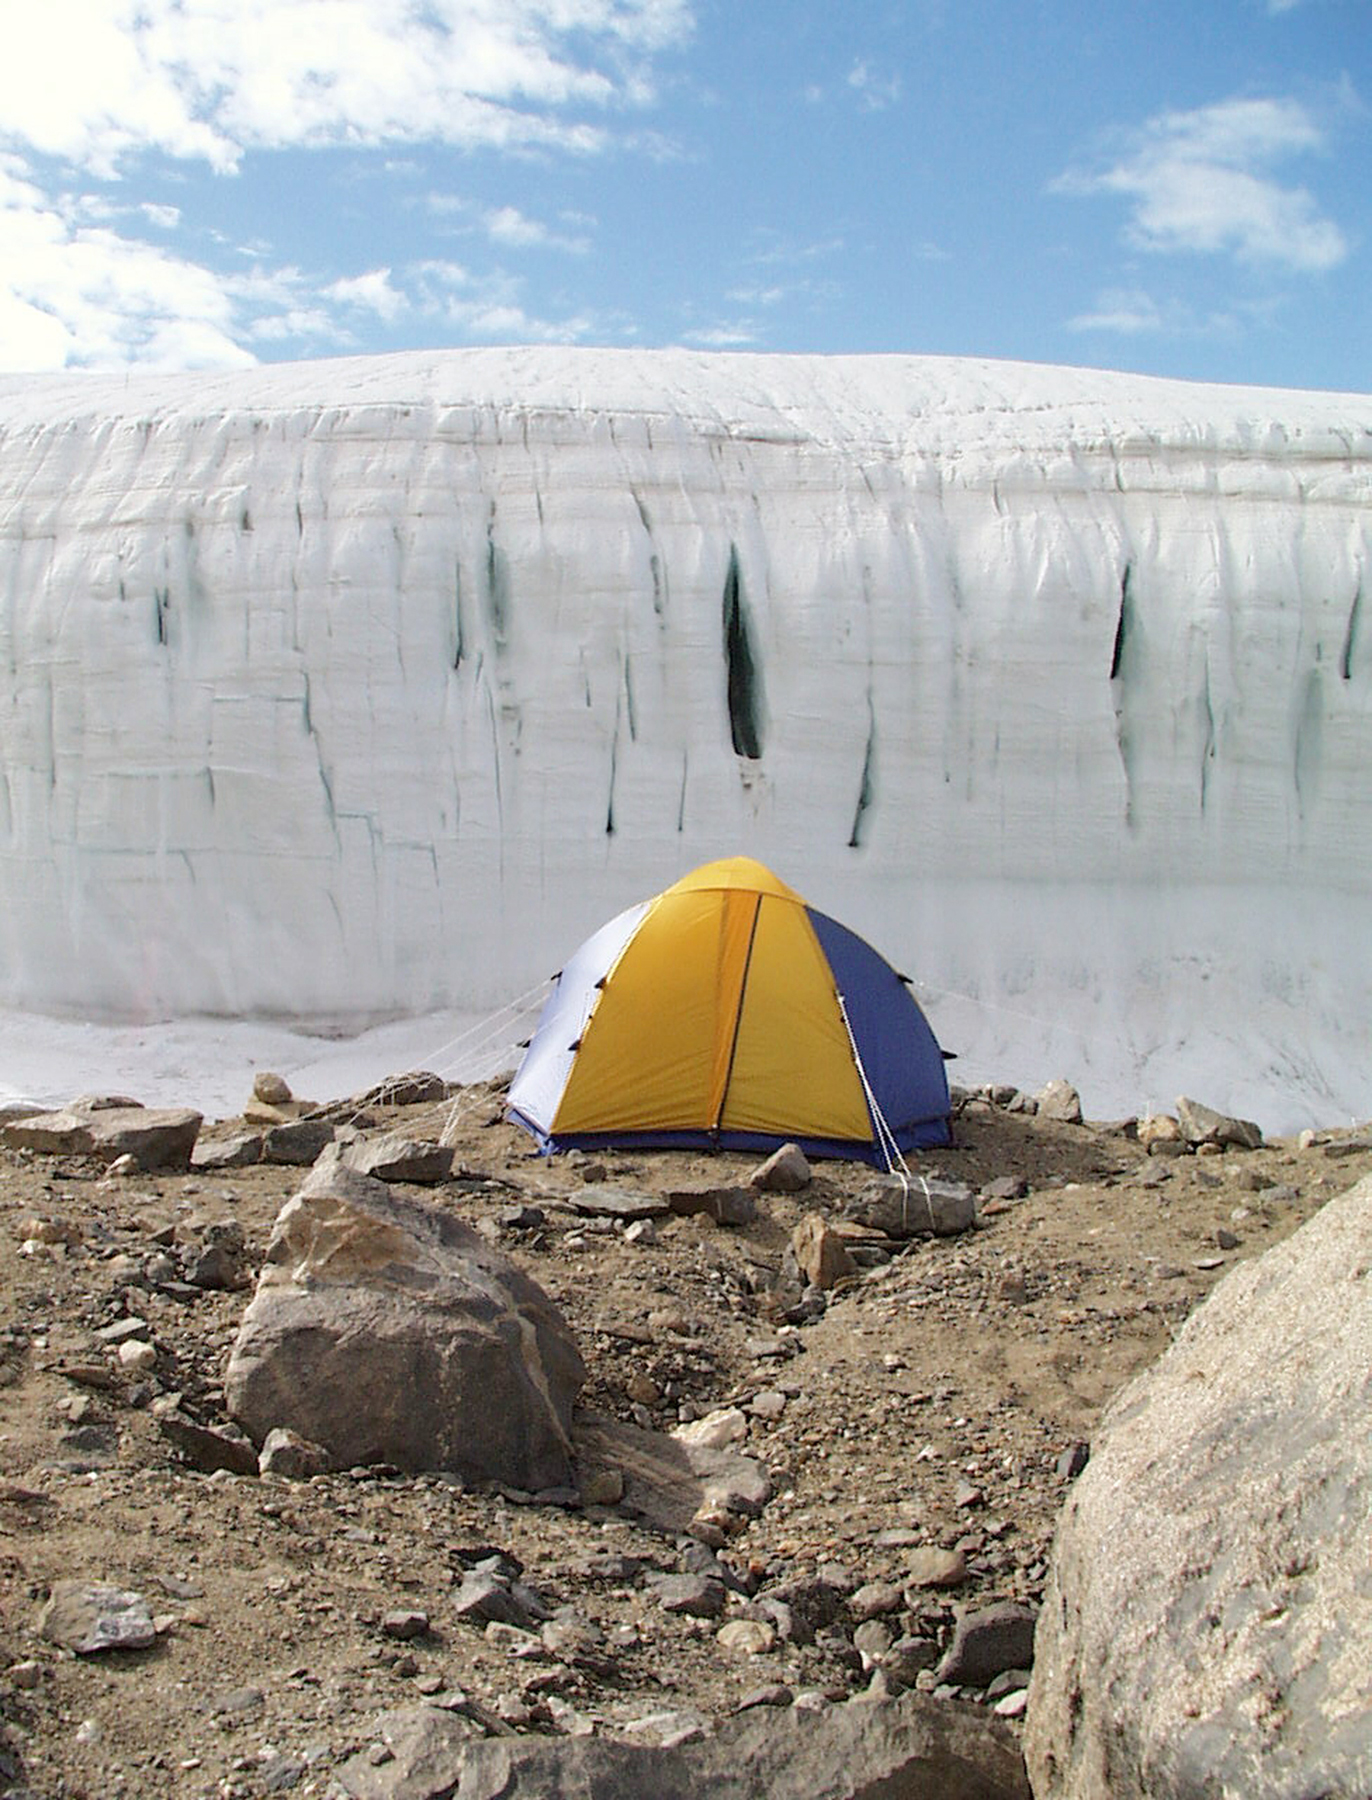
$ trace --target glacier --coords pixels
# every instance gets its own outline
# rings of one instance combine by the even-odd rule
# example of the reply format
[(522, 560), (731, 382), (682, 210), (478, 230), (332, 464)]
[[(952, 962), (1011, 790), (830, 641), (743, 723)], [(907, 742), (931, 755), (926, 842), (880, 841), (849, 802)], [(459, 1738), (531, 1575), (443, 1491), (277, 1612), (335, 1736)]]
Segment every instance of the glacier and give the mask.
[(1372, 397), (1208, 386), (1079, 369), (915, 356), (814, 357), (540, 347), (342, 359), (213, 374), (0, 376), (0, 1006), (79, 1021), (265, 1020), (336, 1033), (455, 1008), (479, 1013), (531, 988), (603, 920), (713, 856), (752, 854), (908, 972), (961, 1079), (1075, 1077), (1095, 1115), (1166, 1107), (1183, 1090), (1283, 1129), (1372, 1111), (1367, 1035), (1372, 1002)]

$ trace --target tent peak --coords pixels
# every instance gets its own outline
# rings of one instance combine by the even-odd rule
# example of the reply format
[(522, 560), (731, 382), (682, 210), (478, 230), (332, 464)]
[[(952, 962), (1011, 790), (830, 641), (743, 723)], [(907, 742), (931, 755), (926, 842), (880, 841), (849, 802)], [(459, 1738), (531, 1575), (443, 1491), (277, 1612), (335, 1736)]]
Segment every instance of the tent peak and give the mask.
[(739, 855), (703, 864), (676, 882), (666, 892), (672, 894), (718, 890), (738, 890), (768, 894), (803, 904), (802, 896), (758, 861), (748, 856)]

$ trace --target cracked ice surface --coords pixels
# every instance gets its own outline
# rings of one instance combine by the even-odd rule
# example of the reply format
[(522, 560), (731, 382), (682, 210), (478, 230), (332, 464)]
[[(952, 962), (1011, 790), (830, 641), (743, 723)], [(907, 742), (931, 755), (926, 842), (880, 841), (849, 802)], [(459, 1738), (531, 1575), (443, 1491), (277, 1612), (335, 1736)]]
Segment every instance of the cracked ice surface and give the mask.
[(1184, 1088), (1278, 1126), (1372, 1111), (1365, 1047), (1372, 996), (1372, 573), (1372, 398), (1196, 386), (1095, 372), (942, 359), (767, 357), (532, 349), (341, 360), (207, 376), (0, 377), (0, 1005), (111, 1021), (206, 1015), (352, 1027), (443, 1008), (486, 1009), (548, 973), (603, 919), (711, 856), (747, 851), (867, 936), (916, 980), (960, 1078), (1075, 1076), (1094, 1113), (1168, 1104)]

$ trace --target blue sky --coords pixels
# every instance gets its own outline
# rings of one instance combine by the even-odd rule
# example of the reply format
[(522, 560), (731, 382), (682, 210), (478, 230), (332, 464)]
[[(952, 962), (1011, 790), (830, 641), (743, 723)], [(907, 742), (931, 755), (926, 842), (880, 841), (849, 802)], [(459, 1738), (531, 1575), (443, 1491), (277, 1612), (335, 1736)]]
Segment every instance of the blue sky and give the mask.
[(7, 43), (0, 69), (0, 369), (207, 367), (365, 351), (524, 342), (820, 352), (909, 351), (1090, 364), (1203, 379), (1372, 391), (1372, 0), (859, 0), (823, 5), (791, 0), (1, 0)]

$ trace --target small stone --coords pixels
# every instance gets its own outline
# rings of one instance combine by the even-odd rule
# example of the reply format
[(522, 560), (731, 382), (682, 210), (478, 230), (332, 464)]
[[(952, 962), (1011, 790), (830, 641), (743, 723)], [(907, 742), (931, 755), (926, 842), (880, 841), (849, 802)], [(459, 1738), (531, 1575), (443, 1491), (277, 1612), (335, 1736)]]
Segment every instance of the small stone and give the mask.
[(1182, 1095), (1176, 1102), (1178, 1123), (1184, 1138), (1194, 1146), (1209, 1144), (1252, 1150), (1262, 1148), (1263, 1138), (1260, 1128), (1253, 1122), (1225, 1115)]
[(701, 1418), (678, 1427), (671, 1434), (678, 1442), (701, 1448), (718, 1449), (746, 1438), (748, 1425), (746, 1416), (738, 1406), (714, 1410)]
[(982, 1489), (971, 1483), (964, 1483), (959, 1485), (954, 1497), (954, 1503), (959, 1509), (970, 1510), (983, 1505), (985, 1497)]
[(206, 1473), (223, 1470), (242, 1475), (256, 1475), (259, 1465), (258, 1454), (252, 1442), (236, 1428), (223, 1428), (207, 1425), (195, 1419), (179, 1407), (158, 1408), (154, 1414), (159, 1431), (176, 1449), (184, 1461)]
[(1023, 1716), (1026, 1711), (1028, 1702), (1028, 1688), (1019, 1688), (1001, 1697), (995, 1704), (993, 1710), (1000, 1718), (1017, 1718)]
[(293, 1094), (288, 1084), (280, 1074), (269, 1071), (259, 1071), (254, 1074), (252, 1085), (253, 1098), (269, 1106), (287, 1106), (293, 1101)]
[(940, 1658), (937, 1641), (930, 1638), (910, 1635), (897, 1639), (882, 1657), (882, 1667), (890, 1680), (904, 1687), (915, 1686), (921, 1673), (932, 1670)]
[(404, 1642), (423, 1635), (429, 1631), (429, 1617), (423, 1610), (397, 1609), (384, 1614), (380, 1623), (382, 1634)]
[(1036, 1610), (1008, 1602), (965, 1613), (956, 1624), (953, 1640), (937, 1671), (940, 1683), (961, 1686), (984, 1686), (1005, 1669), (1030, 1667), (1033, 1663)]
[(110, 1584), (85, 1582), (78, 1580), (56, 1581), (38, 1622), (42, 1636), (82, 1656), (110, 1650), (143, 1649), (154, 1643), (157, 1635), (150, 1610), (142, 1595)]
[(10, 1665), (4, 1672), (4, 1679), (13, 1687), (20, 1690), (32, 1690), (40, 1685), (44, 1672), (43, 1665), (36, 1660), (28, 1659)]
[(1082, 1472), (1086, 1466), (1090, 1455), (1089, 1445), (1083, 1442), (1076, 1442), (1067, 1446), (1060, 1454), (1056, 1463), (1056, 1472), (1060, 1479), (1067, 1480), (1073, 1479)]
[(726, 1596), (724, 1584), (719, 1579), (698, 1575), (685, 1574), (663, 1576), (653, 1586), (663, 1611), (706, 1619), (718, 1618), (724, 1609)]
[(866, 1667), (880, 1661), (893, 1644), (893, 1632), (883, 1620), (872, 1618), (859, 1625), (853, 1633), (853, 1646), (860, 1654)]
[(328, 1472), (333, 1464), (327, 1448), (287, 1428), (275, 1427), (267, 1434), (257, 1460), (258, 1472), (263, 1475), (274, 1475), (290, 1480), (306, 1480)]
[(811, 1287), (824, 1291), (856, 1274), (856, 1265), (845, 1243), (820, 1214), (812, 1213), (803, 1218), (792, 1233), (790, 1247), (802, 1276)]
[(144, 1339), (130, 1338), (120, 1343), (117, 1352), (119, 1362), (126, 1371), (137, 1374), (149, 1372), (157, 1363), (157, 1351), (153, 1344)]
[(623, 1500), (625, 1489), (625, 1477), (621, 1468), (602, 1468), (589, 1473), (581, 1480), (580, 1493), (582, 1504), (586, 1506), (616, 1506)]
[(782, 1683), (768, 1683), (752, 1689), (745, 1693), (736, 1704), (735, 1711), (742, 1712), (761, 1707), (781, 1708), (790, 1706), (795, 1698), (792, 1689)]
[(917, 1588), (949, 1588), (960, 1585), (967, 1577), (966, 1563), (961, 1551), (933, 1547), (924, 1547), (911, 1552), (908, 1565), (909, 1584)]
[(1219, 1227), (1215, 1234), (1217, 1247), (1224, 1251), (1231, 1251), (1240, 1247), (1240, 1240), (1236, 1234), (1224, 1227)]
[(760, 1390), (748, 1404), (747, 1410), (751, 1416), (768, 1421), (775, 1421), (782, 1416), (788, 1403), (787, 1395), (776, 1389)]
[(759, 1655), (768, 1653), (776, 1647), (777, 1635), (775, 1627), (769, 1622), (747, 1619), (736, 1619), (722, 1626), (716, 1634), (716, 1640), (725, 1650), (746, 1655)]
[(901, 1605), (903, 1598), (903, 1589), (892, 1582), (874, 1581), (860, 1586), (849, 1599), (849, 1611), (855, 1620), (864, 1621), (877, 1618), (895, 1611)]
[(625, 1391), (629, 1399), (637, 1404), (647, 1406), (657, 1406), (662, 1400), (662, 1391), (657, 1382), (645, 1373), (637, 1372), (629, 1377), (625, 1385)]
[(810, 1185), (812, 1178), (809, 1162), (797, 1144), (787, 1143), (782, 1146), (749, 1176), (749, 1186), (759, 1190), (790, 1193), (799, 1192)]

